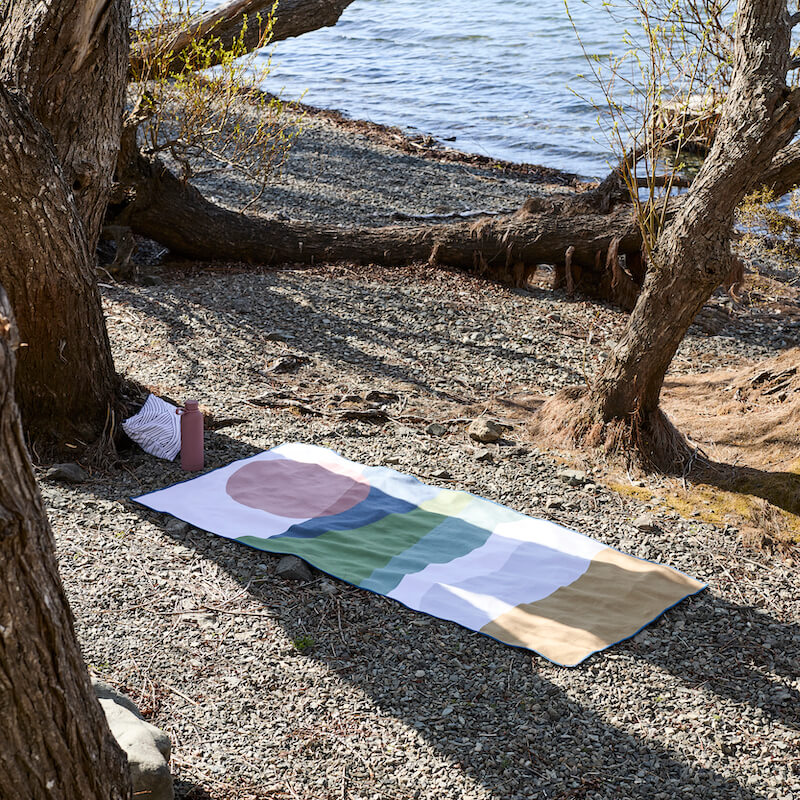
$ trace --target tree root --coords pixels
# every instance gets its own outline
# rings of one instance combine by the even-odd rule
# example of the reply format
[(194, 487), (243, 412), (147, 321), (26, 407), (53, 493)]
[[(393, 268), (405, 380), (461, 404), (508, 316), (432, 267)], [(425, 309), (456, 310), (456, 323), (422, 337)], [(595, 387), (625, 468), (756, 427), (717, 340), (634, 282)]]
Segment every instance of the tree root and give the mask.
[(566, 387), (543, 404), (530, 423), (529, 430), (539, 441), (552, 446), (600, 451), (607, 460), (621, 463), (627, 468), (634, 468), (647, 472), (657, 472), (687, 477), (694, 468), (705, 462), (705, 454), (691, 444), (660, 409), (647, 413), (637, 412), (624, 419), (603, 420), (587, 387)]

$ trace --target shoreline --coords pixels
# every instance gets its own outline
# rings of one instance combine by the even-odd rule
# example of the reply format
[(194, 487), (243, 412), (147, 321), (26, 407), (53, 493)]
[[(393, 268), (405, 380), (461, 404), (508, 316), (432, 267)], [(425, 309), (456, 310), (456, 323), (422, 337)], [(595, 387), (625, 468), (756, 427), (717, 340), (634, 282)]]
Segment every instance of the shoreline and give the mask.
[[(398, 128), (346, 117), (340, 112), (286, 102), (283, 110), (297, 120), (300, 130), (281, 169), (271, 177), (262, 194), (249, 206), (248, 213), (351, 227), (409, 224), (455, 217), (514, 213), (528, 197), (572, 194), (589, 186), (575, 175), (544, 166), (508, 162), (459, 151), (429, 137), (407, 135)], [(192, 183), (212, 200), (236, 211), (246, 206), (259, 190), (247, 177), (206, 160), (201, 167), (209, 173), (192, 179)]]
[(382, 144), (412, 155), (447, 163), (460, 163), (488, 169), (498, 169), (504, 172), (528, 176), (535, 182), (544, 181), (577, 188), (594, 183), (576, 174), (552, 167), (524, 162), (516, 162), (461, 150), (430, 134), (410, 134), (398, 126), (379, 123), (352, 117), (342, 111), (309, 105), (296, 100), (284, 101), (271, 93), (263, 92), (266, 98), (280, 100), (287, 109), (294, 109), (311, 118), (323, 119), (336, 125), (342, 129), (369, 137), (375, 144)]

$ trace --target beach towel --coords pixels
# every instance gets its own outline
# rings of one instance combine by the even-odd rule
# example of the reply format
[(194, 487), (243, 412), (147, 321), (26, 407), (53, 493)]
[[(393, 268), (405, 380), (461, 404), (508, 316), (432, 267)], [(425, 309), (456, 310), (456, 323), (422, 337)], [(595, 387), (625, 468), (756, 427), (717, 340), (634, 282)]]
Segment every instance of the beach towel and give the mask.
[(320, 570), (362, 588), (390, 597), (413, 609), (454, 622), (513, 646), (527, 648), (562, 666), (575, 666), (592, 654), (633, 635), (682, 599), (703, 589), (705, 585), (672, 568), (633, 557), (552, 522), (530, 517), (466, 492), (430, 486), (398, 471), (355, 463), (326, 448), (291, 442), (135, 500), (147, 507), (179, 517), (197, 527), (267, 552), (297, 555)]

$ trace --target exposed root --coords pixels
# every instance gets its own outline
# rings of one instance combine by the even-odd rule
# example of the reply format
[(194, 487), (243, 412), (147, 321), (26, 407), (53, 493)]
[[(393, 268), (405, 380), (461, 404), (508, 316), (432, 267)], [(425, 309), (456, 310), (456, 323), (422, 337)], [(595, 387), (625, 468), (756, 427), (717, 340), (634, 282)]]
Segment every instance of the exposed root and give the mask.
[(734, 299), (738, 299), (738, 293), (744, 282), (744, 265), (741, 259), (734, 256), (732, 259), (731, 267), (729, 272), (722, 284), (725, 289)]
[(565, 259), (565, 267), (566, 285), (567, 295), (573, 295), (575, 290), (575, 279), (573, 273), (573, 267), (572, 263), (575, 250), (575, 246), (571, 246), (566, 250)]
[(620, 238), (615, 238), (609, 247), (607, 255), (607, 269), (612, 275), (611, 289), (614, 300), (626, 310), (631, 310), (634, 306), (639, 294), (640, 288), (622, 267), (619, 255)]
[(531, 424), (531, 433), (542, 442), (556, 447), (601, 450), (606, 460), (623, 462), (626, 467), (634, 467), (647, 472), (659, 472), (686, 477), (694, 467), (704, 461), (704, 454), (691, 444), (660, 409), (646, 414), (636, 413), (627, 418), (604, 422), (592, 400), (589, 390), (585, 387), (567, 387), (546, 402), (538, 412)]

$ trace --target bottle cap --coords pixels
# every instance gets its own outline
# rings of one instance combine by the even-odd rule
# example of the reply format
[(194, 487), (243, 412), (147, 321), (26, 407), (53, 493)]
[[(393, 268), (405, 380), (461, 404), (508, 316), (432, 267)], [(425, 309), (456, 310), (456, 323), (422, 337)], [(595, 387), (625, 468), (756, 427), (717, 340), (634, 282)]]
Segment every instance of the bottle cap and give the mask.
[(197, 400), (186, 400), (184, 404), (185, 411), (193, 411), (198, 410), (199, 404)]

